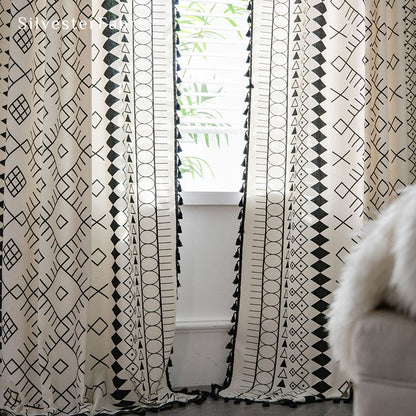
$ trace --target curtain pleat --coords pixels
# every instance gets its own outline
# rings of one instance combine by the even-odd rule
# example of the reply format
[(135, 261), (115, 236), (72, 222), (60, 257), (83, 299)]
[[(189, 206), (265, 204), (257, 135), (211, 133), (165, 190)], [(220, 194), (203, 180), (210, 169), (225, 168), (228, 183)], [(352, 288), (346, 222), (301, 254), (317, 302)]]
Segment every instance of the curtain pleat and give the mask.
[(392, 1), (363, 2), (308, 0), (252, 0), (251, 88), (249, 99), (247, 181), (243, 203), (241, 234), (237, 240), (241, 255), (238, 264), (236, 314), (227, 375), (221, 396), (261, 401), (306, 401), (343, 396), (348, 397), (349, 385), (333, 360), (327, 341), (326, 315), (340, 270), (365, 218), (371, 218), (399, 193), (401, 188), (415, 181), (414, 100), (414, 35), (412, 31), (415, 9), (411, 0), (404, 4)]
[(0, 54), (2, 215), (1, 352), (0, 407), (16, 414), (91, 414), (162, 406), (175, 401), (187, 401), (194, 397), (175, 393), (170, 389), (166, 373), (173, 342), (176, 307), (177, 270), (177, 216), (173, 4), (169, 0), (146, 1), (48, 0), (33, 2), (18, 0), (2, 2), (0, 8)]

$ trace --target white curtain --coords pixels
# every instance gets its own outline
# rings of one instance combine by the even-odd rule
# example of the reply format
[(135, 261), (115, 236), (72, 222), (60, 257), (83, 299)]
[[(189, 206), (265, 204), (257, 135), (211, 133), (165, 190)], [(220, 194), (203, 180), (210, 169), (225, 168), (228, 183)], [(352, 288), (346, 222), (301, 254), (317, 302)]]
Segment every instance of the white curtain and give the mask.
[(416, 168), (415, 151), (415, 10), (414, 1), (274, 0), (255, 0), (250, 3), (252, 27), (251, 62), (251, 90), (249, 99), (247, 181), (243, 204), (238, 267), (235, 313), (229, 368), (221, 396), (262, 401), (305, 401), (342, 396), (348, 397), (349, 386), (333, 360), (327, 342), (326, 315), (341, 267), (365, 218), (371, 218), (399, 193), (401, 188), (415, 181)]
[(0, 65), (2, 204), (1, 358), (0, 407), (16, 414), (48, 415), (110, 412), (160, 406), (190, 398), (171, 391), (166, 374), (173, 341), (176, 308), (177, 220), (173, 6), (171, 1), (159, 0), (92, 1), (88, 0), (2, 0), (0, 7)]

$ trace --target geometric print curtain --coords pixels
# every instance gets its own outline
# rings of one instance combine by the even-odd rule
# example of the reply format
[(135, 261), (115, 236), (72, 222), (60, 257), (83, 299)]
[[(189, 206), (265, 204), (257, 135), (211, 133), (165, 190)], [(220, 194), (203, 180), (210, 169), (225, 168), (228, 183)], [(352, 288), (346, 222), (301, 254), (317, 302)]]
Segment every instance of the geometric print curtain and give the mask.
[(2, 231), (0, 407), (16, 414), (37, 415), (99, 413), (161, 406), (174, 401), (188, 401), (189, 397), (171, 392), (166, 374), (174, 336), (177, 280), (177, 218), (174, 63), (174, 34), (172, 2), (164, 0), (122, 0), (118, 1), (64, 0), (44, 1), (0, 0), (0, 106)]
[(342, 265), (353, 244), (364, 219), (371, 218), (399, 193), (401, 188), (416, 180), (415, 99), (416, 86), (415, 33), (416, 9), (413, 1), (380, 0), (351, 2), (342, 0), (255, 0), (250, 3), (252, 26), (247, 158), (246, 185), (243, 199), (241, 233), (238, 239), (236, 287), (233, 323), (228, 370), (221, 397), (264, 401), (288, 400), (301, 402), (349, 395), (349, 385), (333, 360), (327, 341), (326, 316)]

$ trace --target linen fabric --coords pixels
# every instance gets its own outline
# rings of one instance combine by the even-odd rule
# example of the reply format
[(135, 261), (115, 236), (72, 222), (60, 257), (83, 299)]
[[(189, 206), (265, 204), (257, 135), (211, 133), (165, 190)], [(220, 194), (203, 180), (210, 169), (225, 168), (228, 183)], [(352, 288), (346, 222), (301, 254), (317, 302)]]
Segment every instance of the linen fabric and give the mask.
[(257, 0), (250, 3), (252, 28), (247, 157), (245, 161), (247, 179), (243, 201), (241, 233), (237, 241), (239, 258), (233, 334), (229, 368), (221, 396), (261, 401), (291, 400), (300, 402), (349, 395), (349, 384), (340, 372), (328, 346), (326, 329), (327, 313), (341, 268), (352, 247), (358, 240), (357, 233), (365, 218), (372, 218), (398, 195), (401, 189), (415, 180), (414, 72), (416, 67), (414, 19), (416, 10), (413, 2), (320, 0)]
[(173, 5), (171, 1), (153, 0), (93, 1), (89, 0), (53, 1), (2, 0), (0, 7), (0, 101), (2, 229), (1, 358), (0, 407), (16, 414), (46, 415), (113, 412), (159, 406), (189, 397), (171, 392), (166, 375), (174, 334), (176, 304), (177, 222)]

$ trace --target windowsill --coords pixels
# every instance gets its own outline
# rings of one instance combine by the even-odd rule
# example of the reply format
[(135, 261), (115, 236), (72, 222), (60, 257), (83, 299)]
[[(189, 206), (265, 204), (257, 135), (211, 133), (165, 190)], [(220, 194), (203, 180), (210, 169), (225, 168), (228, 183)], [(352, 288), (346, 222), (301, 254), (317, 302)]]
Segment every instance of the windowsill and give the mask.
[(215, 192), (213, 191), (182, 191), (181, 195), (183, 199), (184, 205), (199, 205), (203, 206), (210, 205), (229, 205), (236, 206), (239, 204), (242, 194), (238, 192), (222, 191)]

